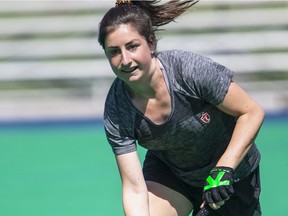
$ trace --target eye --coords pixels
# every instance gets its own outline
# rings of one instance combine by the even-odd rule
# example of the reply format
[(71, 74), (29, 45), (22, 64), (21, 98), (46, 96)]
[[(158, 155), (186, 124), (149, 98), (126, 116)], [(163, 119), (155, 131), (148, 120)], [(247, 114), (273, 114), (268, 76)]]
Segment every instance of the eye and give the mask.
[(110, 56), (115, 56), (121, 53), (120, 49), (110, 49), (109, 48), (108, 53)]
[(132, 51), (136, 51), (136, 49), (140, 46), (137, 44), (129, 44), (127, 48), (128, 50)]

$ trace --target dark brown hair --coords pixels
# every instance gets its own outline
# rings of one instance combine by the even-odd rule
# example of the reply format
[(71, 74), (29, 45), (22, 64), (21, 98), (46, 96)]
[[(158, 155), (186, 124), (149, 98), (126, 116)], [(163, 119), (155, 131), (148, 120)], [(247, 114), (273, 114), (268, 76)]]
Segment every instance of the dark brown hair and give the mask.
[(118, 6), (111, 8), (104, 16), (102, 20), (99, 25), (99, 30), (98, 41), (104, 50), (105, 48), (105, 40), (108, 33), (113, 30), (118, 26), (122, 24), (130, 24), (137, 30), (139, 34), (143, 36), (149, 44), (153, 44), (156, 47), (157, 42), (155, 34), (159, 27), (169, 23), (177, 17), (183, 13), (189, 8), (198, 2), (198, 0), (187, 0), (183, 1), (179, 0), (172, 0), (167, 2), (163, 4), (158, 4), (161, 0), (150, 0), (146, 1), (133, 1), (129, 4), (122, 4)]

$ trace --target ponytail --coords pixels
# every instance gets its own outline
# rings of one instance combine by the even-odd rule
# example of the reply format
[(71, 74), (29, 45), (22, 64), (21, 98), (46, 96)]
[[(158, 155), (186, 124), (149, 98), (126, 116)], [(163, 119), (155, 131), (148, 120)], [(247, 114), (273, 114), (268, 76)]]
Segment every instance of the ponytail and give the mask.
[(157, 41), (156, 40), (155, 33), (158, 29), (158, 27), (165, 25), (175, 20), (179, 16), (183, 13), (189, 8), (198, 2), (198, 0), (171, 0), (163, 4), (159, 4), (160, 0), (137, 1), (123, 0), (116, 0), (116, 6), (110, 9), (104, 16), (99, 26), (99, 30), (98, 41), (101, 46), (105, 49), (105, 41), (107, 34), (115, 29), (122, 24), (129, 24), (137, 30), (139, 34), (143, 36), (149, 44), (153, 44), (156, 48)]
[(152, 24), (153, 26), (157, 28), (157, 27), (165, 25), (173, 21), (179, 16), (183, 13), (189, 8), (198, 2), (198, 0), (187, 0), (183, 1), (179, 0), (172, 0), (167, 2), (163, 4), (157, 4), (161, 1), (159, 0), (152, 0), (148, 1), (130, 1), (134, 4), (137, 5), (145, 11), (146, 11), (150, 18), (151, 18)]

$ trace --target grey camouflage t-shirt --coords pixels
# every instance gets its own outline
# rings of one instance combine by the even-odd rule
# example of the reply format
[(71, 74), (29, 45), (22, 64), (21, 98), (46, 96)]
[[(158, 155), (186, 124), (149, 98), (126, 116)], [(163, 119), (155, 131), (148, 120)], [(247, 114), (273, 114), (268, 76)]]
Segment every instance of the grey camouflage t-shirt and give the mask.
[[(170, 116), (164, 124), (160, 125), (156, 125), (135, 108), (130, 99), (122, 81), (116, 78), (111, 87), (106, 99), (104, 117), (104, 125), (107, 138), (115, 154), (123, 154), (135, 151), (137, 143), (147, 149), (153, 154), (169, 166), (172, 171), (180, 178), (188, 184), (196, 186), (202, 186), (209, 172), (215, 165), (225, 150), (231, 138), (236, 122), (235, 117), (226, 114), (215, 107), (223, 100), (227, 92), (233, 76), (233, 72), (225, 67), (215, 62), (210, 59), (194, 53), (177, 50), (172, 50), (158, 53), (157, 57), (163, 66), (167, 84), (170, 92), (172, 107), (172, 111)], [(235, 177), (241, 179), (250, 174), (259, 165), (260, 155), (257, 148), (254, 144), (244, 159), (235, 171), (236, 175)]]

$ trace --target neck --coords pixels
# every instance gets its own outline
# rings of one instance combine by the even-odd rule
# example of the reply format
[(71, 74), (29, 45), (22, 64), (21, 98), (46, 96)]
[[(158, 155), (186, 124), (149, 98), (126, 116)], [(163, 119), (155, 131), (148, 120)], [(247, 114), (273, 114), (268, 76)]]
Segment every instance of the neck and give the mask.
[(158, 94), (161, 90), (163, 87), (163, 80), (165, 85), (164, 77), (159, 65), (157, 58), (153, 58), (152, 61), (152, 65), (151, 69), (150, 76), (148, 76), (147, 80), (145, 80), (136, 84), (132, 84), (126, 86), (130, 95), (130, 97), (136, 99), (136, 98), (140, 99), (142, 98), (143, 99), (156, 98)]

